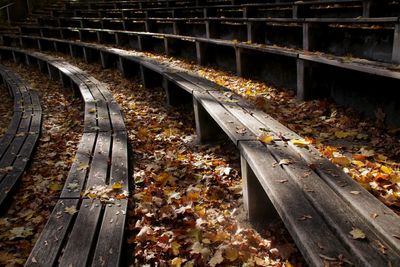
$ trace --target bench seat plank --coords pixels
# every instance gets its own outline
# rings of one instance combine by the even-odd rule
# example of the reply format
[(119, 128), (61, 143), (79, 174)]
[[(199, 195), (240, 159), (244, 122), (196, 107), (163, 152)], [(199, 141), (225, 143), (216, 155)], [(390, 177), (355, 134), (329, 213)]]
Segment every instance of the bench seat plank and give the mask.
[(76, 220), (74, 223), (73, 228), (68, 238), (68, 242), (66, 246), (63, 254), (60, 260), (59, 266), (86, 266), (89, 261), (90, 261), (89, 256), (91, 250), (94, 242), (96, 232), (101, 214), (102, 209), (102, 205), (99, 200), (94, 200), (84, 199), (81, 204), (78, 212)]
[(74, 162), (73, 162), (61, 193), (60, 198), (64, 199), (71, 198), (80, 198), (85, 185), (90, 165), (90, 161), (94, 153), (95, 144), (97, 133), (84, 133), (82, 136), (78, 146)]
[(104, 215), (101, 227), (99, 234), (98, 241), (96, 246), (92, 264), (93, 267), (100, 266), (106, 266), (111, 267), (116, 266), (120, 266), (120, 257), (118, 251), (122, 251), (123, 240), (124, 242), (123, 236), (125, 225), (125, 214), (127, 210), (128, 206), (128, 202), (126, 199), (122, 199), (113, 204), (108, 204), (105, 208)]
[(45, 226), (26, 262), (25, 266), (33, 267), (42, 266), (54, 266), (61, 251), (63, 243), (68, 233), (69, 228), (76, 216), (75, 214), (66, 213), (66, 208), (78, 208), (79, 199), (64, 199), (58, 201), (50, 216), (48, 221)]

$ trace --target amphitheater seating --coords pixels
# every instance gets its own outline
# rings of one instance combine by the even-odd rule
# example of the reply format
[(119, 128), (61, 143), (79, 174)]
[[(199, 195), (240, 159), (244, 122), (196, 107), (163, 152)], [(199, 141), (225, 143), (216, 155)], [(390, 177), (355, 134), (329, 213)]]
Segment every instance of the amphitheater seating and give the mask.
[[(122, 116), (118, 106), (106, 86), (81, 70), (65, 62), (40, 53), (23, 50), (1, 47), (1, 59), (13, 59), (17, 62), (25, 62), (30, 65), (37, 67), (54, 79), (61, 82), (64, 86), (72, 88), (84, 99), (84, 133), (80, 141), (77, 153), (58, 201), (25, 266), (52, 266), (57, 262), (63, 266), (83, 266), (90, 263), (94, 266), (117, 266), (120, 260), (127, 207), (128, 177), (128, 155), (127, 136)], [(99, 199), (95, 191), (103, 192), (118, 182), (117, 190), (106, 199)], [(87, 190), (91, 190), (89, 195), (83, 193)]]
[(334, 18), (355, 17), (371, 17), (398, 16), (400, 13), (400, 3), (393, 1), (380, 1), (379, 6), (375, 0), (326, 0), (324, 1), (297, 1), (249, 3), (249, 1), (244, 1), (240, 4), (232, 4), (231, 1), (220, 1), (222, 5), (216, 5), (217, 2), (203, 3), (203, 5), (187, 2), (177, 2), (182, 6), (173, 6), (159, 5), (164, 2), (157, 1), (160, 4), (155, 6), (147, 5), (152, 2), (146, 2), (147, 6), (138, 7), (139, 3), (129, 4), (132, 8), (115, 5), (109, 3), (107, 7), (102, 4), (98, 6), (93, 5), (89, 8), (89, 4), (75, 3), (74, 8), (54, 9), (48, 9), (53, 16), (67, 15), (68, 16), (99, 17), (116, 16), (121, 18), (154, 17), (169, 17), (176, 18), (184, 16), (189, 17), (242, 17), (246, 18), (291, 17), (295, 18), (326, 17)]
[[(249, 104), (227, 90), (208, 81), (166, 64), (160, 64), (131, 52), (95, 44), (45, 38), (38, 39), (54, 44), (45, 47), (75, 56), (79, 56), (90, 62), (100, 61), (104, 67), (116, 67), (128, 77), (137, 76), (141, 77), (145, 87), (162, 86), (166, 91), (170, 105), (184, 104), (193, 98), (197, 133), (201, 141), (208, 142), (224, 135), (228, 136), (238, 147), (242, 156), (242, 171), (245, 182), (244, 199), (251, 219), (257, 221), (269, 218), (277, 213), (283, 220), (309, 264), (313, 266), (322, 265), (324, 261), (344, 259), (360, 266), (377, 266), (389, 262), (396, 265), (399, 258), (399, 240), (395, 237), (400, 226), (396, 215), (335, 166), (319, 155), (317, 151), (311, 147), (304, 148), (298, 147), (286, 141), (300, 137), (272, 119), (266, 114), (256, 110)], [(275, 144), (265, 145), (256, 139), (261, 129), (274, 136)], [(359, 241), (351, 239), (349, 232), (355, 227), (363, 230), (368, 237), (367, 241)], [(378, 240), (387, 248), (386, 255), (380, 252), (373, 240)], [(279, 166), (278, 161), (289, 158), (292, 164)], [(380, 214), (374, 221), (370, 219), (370, 213)], [(0, 51), (14, 50), (11, 48), (1, 48)], [(350, 192), (361, 192), (356, 195)]]
[[(385, 41), (391, 40), (390, 34), (394, 40), (391, 45), (385, 45), (379, 44), (373, 48), (365, 43), (365, 50), (356, 50), (363, 45), (346, 48), (346, 43), (351, 44), (351, 41), (342, 43), (338, 40), (331, 48), (339, 55), (334, 55), (317, 51), (310, 52), (305, 50), (272, 45), (242, 43), (226, 40), (141, 32), (73, 28), (30, 26), (31, 27), (20, 27), (23, 34), (47, 36), (55, 36), (59, 38), (76, 39), (128, 46), (138, 50), (157, 52), (175, 56), (179, 56), (196, 61), (200, 64), (214, 64), (229, 71), (235, 72), (240, 76), (253, 78), (269, 82), (295, 91), (300, 99), (306, 99), (329, 96), (334, 98), (339, 103), (347, 103), (346, 97), (362, 99), (355, 108), (370, 115), (374, 115), (373, 110), (379, 107), (388, 108), (387, 113), (388, 122), (398, 123), (398, 117), (390, 115), (396, 107), (385, 102), (382, 92), (378, 94), (374, 88), (380, 84), (387, 84), (387, 94), (399, 83), (396, 61), (399, 54), (397, 33), (392, 30), (382, 30), (381, 34), (387, 33)], [(314, 47), (307, 37), (318, 36), (310, 33), (303, 39), (303, 44), (310, 48)], [(348, 50), (355, 51), (365, 58), (355, 58), (346, 54)], [(383, 62), (368, 60), (372, 58), (379, 57)], [(338, 27), (338, 31), (345, 33), (346, 29)], [(253, 68), (254, 62), (258, 62), (257, 68)], [(288, 34), (292, 38), (297, 36)], [(377, 107), (371, 109), (371, 105)], [(3, 38), (7, 39), (7, 34)]]
[[(396, 49), (398, 41), (397, 30), (398, 18), (390, 17), (386, 18), (346, 19), (251, 19), (225, 18), (189, 19), (144, 19), (135, 21), (116, 19), (92, 19), (76, 18), (40, 19), (40, 25), (50, 27), (70, 27), (85, 28), (93, 30), (100, 29), (120, 31), (134, 31), (141, 32), (162, 33), (185, 36), (211, 38), (260, 44), (275, 45), (283, 47), (326, 53), (338, 56), (348, 56), (386, 62), (399, 62), (399, 56)], [(21, 26), (21, 33), (29, 33), (30, 26)]]
[[(321, 266), (339, 262), (363, 266), (400, 266), (400, 224), (397, 215), (321, 155), (312, 146), (298, 147), (289, 140), (302, 138), (227, 89), (166, 63), (161, 64), (133, 51), (124, 50), (119, 48), (131, 48), (183, 57), (203, 65), (212, 64), (242, 76), (266, 81), (295, 91), (300, 99), (328, 96), (345, 105), (351, 99), (357, 99), (356, 107), (368, 114), (374, 113), (374, 107), (383, 107), (389, 121), (399, 123), (397, 105), (387, 104), (381, 95), (392, 93), (396, 97), (400, 79), (398, 63), (400, 62), (399, 5), (396, 1), (299, 1), (198, 1), (153, 0), (149, 1), (64, 2), (64, 10), (46, 9), (53, 16), (37, 18), (38, 25), (21, 25), (19, 35), (3, 34), (1, 40), (3, 45), (55, 51), (82, 58), (89, 63), (99, 62), (105, 68), (116, 67), (128, 78), (139, 77), (146, 88), (161, 87), (166, 91), (168, 105), (193, 104), (198, 139), (205, 143), (228, 137), (237, 147), (241, 155), (241, 166), (244, 183), (243, 198), (251, 222), (259, 223), (279, 215), (310, 266)], [(126, 199), (119, 200), (110, 206), (101, 202), (79, 197), (83, 190), (97, 183), (94, 179), (100, 175), (102, 184), (110, 185), (114, 182), (111, 177), (120, 177), (127, 191), (127, 154), (126, 135), (120, 111), (109, 93), (101, 84), (74, 67), (38, 53), (11, 47), (0, 47), (0, 56), (34, 64), (56, 79), (80, 92), (85, 102), (85, 133), (81, 140), (77, 159), (74, 163), (59, 202), (28, 260), (26, 266), (51, 265), (58, 261), (63, 265), (119, 265), (124, 223), (123, 215), (126, 211)], [(356, 228), (362, 230), (368, 237), (364, 240), (354, 240), (349, 233)], [(257, 137), (263, 133), (273, 136), (274, 140), (271, 144), (262, 144)], [(66, 207), (77, 207), (78, 213), (70, 216), (64, 213)], [(72, 192), (67, 185), (79, 181), (79, 190)], [(112, 159), (110, 168), (105, 162), (105, 157), (98, 155), (109, 155)], [(105, 177), (105, 168), (111, 169), (110, 177)], [(290, 164), (278, 164), (283, 160), (289, 160)], [(122, 166), (114, 166), (114, 162), (123, 162)], [(118, 49), (103, 44), (118, 45)], [(83, 163), (88, 169), (80, 170)], [(109, 221), (117, 223), (110, 226)]]
[(36, 92), (32, 90), (30, 86), (16, 74), (12, 70), (0, 65), (0, 71), (1, 81), (8, 90), (9, 94), (14, 98), (13, 116), (7, 131), (4, 136), (0, 139), (0, 209), (3, 211), (11, 195), (24, 171), (31, 159), (41, 132), (42, 112), (38, 96)]

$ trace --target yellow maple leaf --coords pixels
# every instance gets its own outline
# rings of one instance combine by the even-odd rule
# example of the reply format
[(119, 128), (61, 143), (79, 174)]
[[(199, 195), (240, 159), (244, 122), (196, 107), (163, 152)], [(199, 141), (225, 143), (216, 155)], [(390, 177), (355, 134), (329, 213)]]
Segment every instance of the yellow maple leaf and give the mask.
[(302, 139), (292, 139), (290, 142), (294, 145), (300, 147), (309, 147), (307, 146), (311, 143), (309, 141)]
[(381, 166), (380, 170), (386, 174), (390, 174), (389, 175), (393, 173), (393, 169), (389, 167), (385, 166)]
[(112, 189), (115, 189), (113, 190), (117, 189), (121, 189), (123, 186), (122, 182), (117, 182), (112, 185)]
[(87, 111), (90, 113), (95, 113), (96, 112), (96, 108), (92, 108)]
[(262, 142), (266, 144), (270, 144), (273, 140), (274, 139), (273, 136), (268, 135), (264, 134), (263, 134), (259, 136), (258, 139), (259, 140)]
[(352, 162), (351, 160), (351, 163), (359, 167), (361, 167), (359, 168), (366, 166), (364, 165), (366, 164), (361, 161), (357, 160), (353, 160)]

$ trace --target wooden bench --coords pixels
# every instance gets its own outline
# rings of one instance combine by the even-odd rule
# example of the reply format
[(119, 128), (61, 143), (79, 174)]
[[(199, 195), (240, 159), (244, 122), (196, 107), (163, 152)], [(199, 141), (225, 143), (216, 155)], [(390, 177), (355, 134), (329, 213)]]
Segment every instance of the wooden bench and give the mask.
[[(54, 79), (61, 82), (65, 87), (73, 88), (82, 98), (84, 102), (84, 132), (79, 144), (78, 149), (59, 199), (48, 221), (28, 259), (25, 266), (54, 266), (57, 262), (62, 266), (84, 266), (90, 264), (94, 266), (119, 266), (124, 233), (125, 217), (127, 211), (128, 179), (128, 153), (127, 134), (120, 109), (106, 86), (81, 70), (68, 63), (40, 53), (17, 49), (7, 48), (1, 48), (1, 59), (13, 59), (17, 62), (23, 62), (37, 67)], [(108, 189), (109, 193), (102, 193)]]
[(159, 0), (149, 1), (143, 0), (145, 1), (115, 1), (103, 2), (99, 1), (77, 2), (65, 2), (64, 7), (66, 9), (72, 8), (76, 9), (83, 8), (89, 9), (110, 8), (115, 8), (113, 9), (122, 8), (137, 8), (162, 7), (168, 7), (202, 5), (209, 5), (234, 4), (236, 0), (188, 0), (184, 1), (180, 0)]
[(60, 8), (48, 9), (53, 17), (61, 16), (68, 16), (95, 17), (99, 18), (116, 16), (122, 18), (161, 17), (179, 18), (184, 17), (230, 17), (259, 18), (275, 17), (286, 18), (308, 18), (312, 17), (327, 18), (371, 17), (398, 16), (400, 13), (400, 4), (395, 2), (387, 1), (365, 0), (326, 0), (324, 1), (296, 1), (260, 3), (250, 3), (247, 1), (234, 5), (228, 1), (223, 5), (201, 5), (153, 7), (131, 8), (123, 8), (117, 9), (112, 6), (108, 8), (103, 7), (88, 9), (78, 7), (60, 10)]
[[(288, 140), (301, 138), (264, 113), (255, 109), (241, 98), (229, 91), (211, 82), (166, 64), (161, 64), (131, 52), (99, 45), (73, 42), (68, 42), (77, 49), (91, 49), (93, 53), (114, 55), (109, 59), (114, 61), (107, 66), (115, 66), (128, 77), (139, 76), (146, 87), (162, 86), (166, 90), (168, 105), (177, 105), (192, 101), (195, 115), (197, 135), (200, 141), (205, 142), (224, 136), (233, 141), (240, 151), (242, 160), (242, 173), (244, 181), (244, 201), (251, 221), (255, 223), (272, 219), (278, 214), (282, 219), (309, 265), (314, 266), (322, 266), (334, 262), (351, 263), (357, 266), (397, 266), (400, 262), (400, 243), (399, 237), (400, 221), (397, 215), (339, 169), (320, 155), (316, 149), (310, 146), (298, 147)], [(262, 132), (274, 137), (274, 143), (265, 145), (257, 139)], [(350, 232), (355, 229), (361, 229), (366, 236), (365, 240), (356, 240), (352, 238)], [(290, 164), (278, 164), (284, 159), (289, 160)], [(72, 53), (76, 56), (85, 53)], [(371, 214), (377, 214), (374, 219)], [(101, 58), (97, 56), (92, 60)]]
[[(176, 35), (245, 42), (256, 44), (276, 45), (278, 46), (315, 52), (321, 52), (338, 56), (348, 56), (390, 63), (400, 63), (399, 45), (400, 41), (399, 32), (400, 25), (398, 17), (370, 18), (309, 18), (305, 19), (253, 18), (153, 18), (130, 19), (66, 17), (62, 18), (44, 17), (38, 19), (39, 25), (53, 27), (73, 27), (81, 29), (85, 32), (100, 29), (118, 31), (126, 31), (145, 32)], [(22, 33), (27, 33), (30, 27), (21, 26)], [(89, 34), (83, 34), (84, 38)]]
[(29, 85), (10, 69), (0, 65), (0, 74), (2, 82), (14, 100), (13, 115), (10, 124), (6, 133), (0, 140), (0, 211), (4, 211), (7, 203), (20, 178), (23, 174), (32, 157), (35, 148), (41, 132), (42, 112), (38, 95)]

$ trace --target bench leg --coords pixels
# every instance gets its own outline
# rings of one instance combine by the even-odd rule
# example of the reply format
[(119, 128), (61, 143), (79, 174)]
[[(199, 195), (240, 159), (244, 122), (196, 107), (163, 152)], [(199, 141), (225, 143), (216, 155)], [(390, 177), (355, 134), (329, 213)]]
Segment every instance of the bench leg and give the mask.
[(209, 62), (208, 59), (208, 49), (207, 44), (202, 42), (196, 41), (196, 48), (197, 64), (204, 66)]
[(86, 63), (92, 63), (96, 61), (96, 57), (94, 52), (93, 54), (93, 50), (85, 47), (83, 49), (84, 59)]
[(112, 60), (110, 54), (106, 53), (105, 53), (101, 51), (100, 54), (101, 64), (104, 69), (112, 67), (113, 63), (112, 65)]
[(60, 77), (60, 81), (63, 87), (66, 88), (71, 88), (71, 82), (70, 78), (62, 73), (61, 74), (61, 70), (59, 73)]
[(226, 140), (226, 136), (224, 132), (214, 120), (208, 113), (197, 99), (193, 95), (193, 104), (195, 119), (196, 128), (196, 132), (199, 143), (203, 144), (208, 143), (212, 143), (217, 142), (222, 140)]
[(48, 76), (49, 74), (50, 79), (54, 80), (58, 80), (60, 79), (59, 74), (59, 73), (58, 69), (57, 69), (49, 64), (47, 64), (48, 72)]
[(167, 105), (172, 106), (181, 106), (186, 104), (190, 104), (192, 100), (192, 95), (188, 93), (183, 89), (182, 89), (174, 83), (165, 78), (163, 78), (163, 87), (166, 93), (166, 99)]
[(133, 62), (123, 58), (124, 57), (119, 57), (119, 59), (117, 61), (117, 69), (127, 78), (131, 78), (139, 76), (139, 74), (140, 72), (138, 63)]
[(312, 69), (309, 63), (301, 59), (297, 59), (297, 98), (300, 100), (307, 100), (312, 98), (312, 90), (313, 92), (312, 85)]
[(260, 226), (273, 221), (279, 218), (279, 216), (276, 210), (258, 180), (258, 179), (247, 162), (245, 158), (241, 155), (241, 170), (243, 182), (243, 197), (244, 207), (247, 213), (247, 216), (249, 220), (255, 227)]
[(393, 51), (392, 49), (392, 62), (398, 64), (400, 63), (400, 23), (396, 23), (394, 30)]
[(163, 76), (153, 71), (148, 69), (142, 65), (140, 67), (140, 72), (141, 78), (144, 88), (148, 88), (161, 87), (163, 82)]

